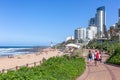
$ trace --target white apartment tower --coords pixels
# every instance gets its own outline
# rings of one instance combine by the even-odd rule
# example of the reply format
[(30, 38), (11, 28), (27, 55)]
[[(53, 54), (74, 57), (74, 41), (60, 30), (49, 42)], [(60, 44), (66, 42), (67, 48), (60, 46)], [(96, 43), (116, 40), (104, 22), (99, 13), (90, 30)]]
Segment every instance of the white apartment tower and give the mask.
[(119, 7), (118, 14), (118, 22), (120, 25), (120, 9)]
[(97, 27), (95, 26), (89, 26), (87, 29), (87, 38), (88, 40), (92, 40), (92, 39), (96, 38), (97, 31)]
[(105, 37), (105, 26), (106, 28), (105, 19), (105, 7), (103, 6), (98, 8), (97, 7), (96, 20), (97, 32), (98, 38), (102, 38)]
[(74, 33), (75, 39), (78, 40), (85, 40), (86, 38), (86, 28), (77, 28)]

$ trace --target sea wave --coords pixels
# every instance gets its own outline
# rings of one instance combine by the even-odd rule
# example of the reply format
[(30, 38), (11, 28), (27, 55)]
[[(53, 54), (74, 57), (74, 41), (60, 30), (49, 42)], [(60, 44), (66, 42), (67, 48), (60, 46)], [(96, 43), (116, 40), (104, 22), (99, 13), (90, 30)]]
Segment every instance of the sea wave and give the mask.
[(32, 52), (31, 49), (33, 48), (0, 48), (0, 56), (4, 56), (13, 55), (22, 54), (31, 53)]
[(0, 56), (4, 56), (13, 55), (26, 54), (32, 53), (40, 51), (40, 50), (48, 47), (49, 46), (0, 46)]

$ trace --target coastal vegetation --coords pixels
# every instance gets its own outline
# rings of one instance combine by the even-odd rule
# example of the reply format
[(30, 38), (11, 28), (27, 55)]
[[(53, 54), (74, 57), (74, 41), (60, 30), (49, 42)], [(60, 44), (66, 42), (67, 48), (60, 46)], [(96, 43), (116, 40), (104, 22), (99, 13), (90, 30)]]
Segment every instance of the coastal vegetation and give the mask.
[(119, 45), (118, 41), (108, 40), (103, 40), (102, 42), (98, 40), (93, 40), (92, 42), (91, 40), (87, 46), (87, 48), (95, 49), (104, 50), (105, 50), (108, 55), (112, 55), (117, 47), (119, 47)]
[[(113, 40), (105, 40), (101, 42), (97, 40), (90, 41), (89, 44), (86, 46), (90, 48), (99, 49), (99, 50), (103, 50), (106, 51), (106, 54), (108, 54), (110, 56), (109, 59), (106, 62), (111, 64), (117, 64), (117, 65), (120, 65), (120, 43), (118, 42), (118, 38), (116, 38), (116, 39), (114, 38)], [(114, 39), (115, 39), (115, 40)]]
[(120, 65), (120, 46), (118, 46), (115, 50), (113, 54), (111, 56), (107, 61), (107, 63), (115, 64)]
[(80, 58), (77, 56), (69, 56), (65, 55), (61, 57), (54, 57), (47, 59), (49, 60), (44, 60), (44, 62), (39, 66), (29, 68), (25, 67), (23, 67), (16, 71), (9, 71), (6, 73), (1, 73), (0, 76), (0, 80), (73, 80), (77, 77), (81, 75), (84, 71), (86, 67), (85, 64), (85, 60), (84, 58)]

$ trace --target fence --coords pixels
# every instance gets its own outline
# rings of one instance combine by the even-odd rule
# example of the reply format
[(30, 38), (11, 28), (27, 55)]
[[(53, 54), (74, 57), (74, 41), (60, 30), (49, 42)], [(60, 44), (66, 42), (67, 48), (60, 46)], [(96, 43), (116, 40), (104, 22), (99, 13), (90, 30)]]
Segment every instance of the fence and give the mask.
[(7, 69), (3, 69), (0, 71), (1, 73), (5, 73), (11, 70), (19, 70), (20, 68), (25, 66), (26, 67), (34, 67), (39, 65), (47, 59), (43, 58), (41, 62), (41, 60), (36, 62), (31, 63), (19, 66), (18, 66), (11, 68)]

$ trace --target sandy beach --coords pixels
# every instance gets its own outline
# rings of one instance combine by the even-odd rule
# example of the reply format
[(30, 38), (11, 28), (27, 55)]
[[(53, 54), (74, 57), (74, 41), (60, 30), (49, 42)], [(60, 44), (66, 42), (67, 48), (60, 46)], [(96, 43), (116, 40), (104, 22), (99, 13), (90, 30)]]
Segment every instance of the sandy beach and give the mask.
[[(48, 49), (44, 49), (42, 52), (38, 52), (33, 54), (27, 54), (21, 55), (13, 56), (13, 58), (4, 57), (0, 58), (0, 70), (1, 72), (4, 68), (6, 70), (11, 68), (15, 68), (17, 66), (23, 66), (21, 65), (31, 64), (31, 65), (28, 66), (31, 67), (29, 66), (34, 66), (34, 63), (33, 65), (31, 63), (38, 62), (42, 61), (43, 58), (47, 59), (54, 56), (61, 56), (63, 53), (57, 50), (46, 48)], [(35, 64), (38, 65), (40, 64)]]

